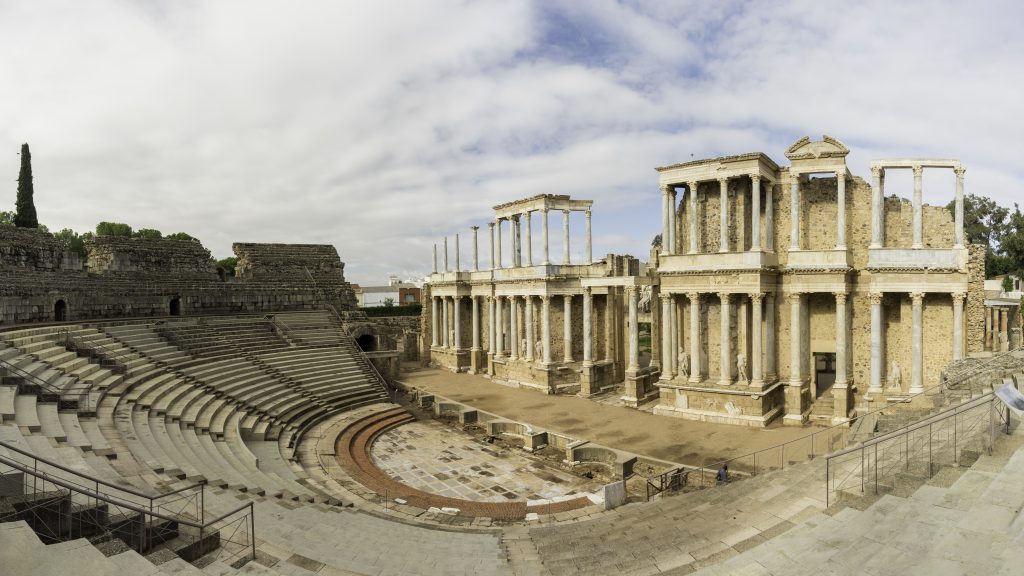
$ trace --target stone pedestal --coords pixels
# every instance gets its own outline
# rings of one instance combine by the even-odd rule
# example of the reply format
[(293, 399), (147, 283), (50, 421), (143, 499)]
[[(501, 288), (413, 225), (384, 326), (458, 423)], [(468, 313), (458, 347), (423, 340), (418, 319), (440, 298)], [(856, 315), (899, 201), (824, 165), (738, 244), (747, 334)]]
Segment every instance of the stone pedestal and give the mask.
[(592, 365), (584, 365), (581, 370), (580, 379), (580, 389), (579, 396), (584, 397), (589, 397), (600, 392), (600, 386), (595, 374), (595, 367)]
[(784, 425), (790, 425), (803, 426), (808, 422), (810, 409), (810, 387), (802, 383), (796, 384), (786, 384), (785, 397), (786, 414), (783, 419)]

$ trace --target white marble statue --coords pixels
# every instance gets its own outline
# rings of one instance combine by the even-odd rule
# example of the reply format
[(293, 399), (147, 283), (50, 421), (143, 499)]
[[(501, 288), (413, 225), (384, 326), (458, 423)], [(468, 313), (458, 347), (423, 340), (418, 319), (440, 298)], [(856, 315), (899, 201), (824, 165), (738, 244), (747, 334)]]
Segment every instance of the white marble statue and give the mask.
[(524, 358), (528, 355), (526, 354), (527, 350), (527, 341), (524, 337), (521, 341), (520, 346), (520, 355)]
[(543, 359), (543, 349), (542, 345), (543, 343), (541, 339), (538, 339), (535, 345), (535, 356), (539, 358)]
[(689, 359), (689, 355), (685, 352), (680, 351), (678, 358), (679, 375), (689, 377), (690, 371)]
[(749, 382), (746, 369), (746, 358), (745, 354), (737, 354), (737, 377), (739, 382)]
[(902, 377), (900, 368), (897, 362), (894, 360), (891, 365), (891, 369), (888, 377), (889, 385), (889, 389), (892, 390), (902, 392)]

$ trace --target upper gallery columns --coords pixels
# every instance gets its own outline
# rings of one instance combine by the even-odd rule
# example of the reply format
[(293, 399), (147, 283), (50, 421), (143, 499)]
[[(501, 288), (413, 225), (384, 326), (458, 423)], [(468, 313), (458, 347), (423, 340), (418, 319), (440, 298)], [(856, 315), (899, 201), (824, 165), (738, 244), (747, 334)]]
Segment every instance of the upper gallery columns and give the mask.
[(836, 200), (836, 237), (835, 250), (846, 250), (846, 186), (847, 170), (844, 163), (832, 169), (827, 170), (814, 168), (799, 170), (795, 168), (790, 168), (790, 251), (805, 249), (801, 244), (801, 232), (805, 227), (805, 223), (801, 221), (802, 192), (801, 185), (801, 178), (810, 174), (833, 173), (836, 180), (837, 193)]
[(882, 159), (871, 161), (872, 181), (872, 230), (870, 248), (882, 248), (886, 246), (885, 227), (885, 198), (884, 191), (886, 170), (901, 169), (911, 169), (913, 174), (913, 190), (912, 205), (913, 209), (911, 249), (924, 249), (923, 196), (923, 173), (926, 168), (952, 169), (956, 177), (954, 209), (954, 248), (961, 248), (965, 247), (964, 234), (964, 180), (965, 170), (959, 160), (939, 159)]

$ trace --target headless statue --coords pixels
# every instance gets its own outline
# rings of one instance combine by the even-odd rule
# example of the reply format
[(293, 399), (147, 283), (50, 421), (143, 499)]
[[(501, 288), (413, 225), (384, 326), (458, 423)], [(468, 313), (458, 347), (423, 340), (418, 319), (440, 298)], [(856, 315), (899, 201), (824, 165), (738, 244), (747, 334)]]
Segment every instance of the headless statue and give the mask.
[(901, 371), (897, 362), (892, 361), (890, 373), (888, 378), (889, 382), (889, 389), (902, 392), (902, 381)]
[(749, 382), (746, 370), (746, 358), (745, 354), (737, 354), (737, 369), (738, 381), (746, 383)]

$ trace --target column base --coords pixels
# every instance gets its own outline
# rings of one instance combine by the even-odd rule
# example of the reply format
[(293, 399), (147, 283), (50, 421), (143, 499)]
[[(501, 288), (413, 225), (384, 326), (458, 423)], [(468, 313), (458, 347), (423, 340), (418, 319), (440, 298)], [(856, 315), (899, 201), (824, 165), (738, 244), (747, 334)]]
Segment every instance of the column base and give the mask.
[(908, 395), (913, 395), (921, 393), (925, 390), (923, 386), (912, 386), (908, 391)]
[(720, 386), (731, 386), (734, 384), (733, 380), (729, 379), (719, 379), (716, 383)]
[(748, 387), (759, 390), (764, 388), (765, 384), (765, 380), (761, 379), (753, 379), (749, 382)]

